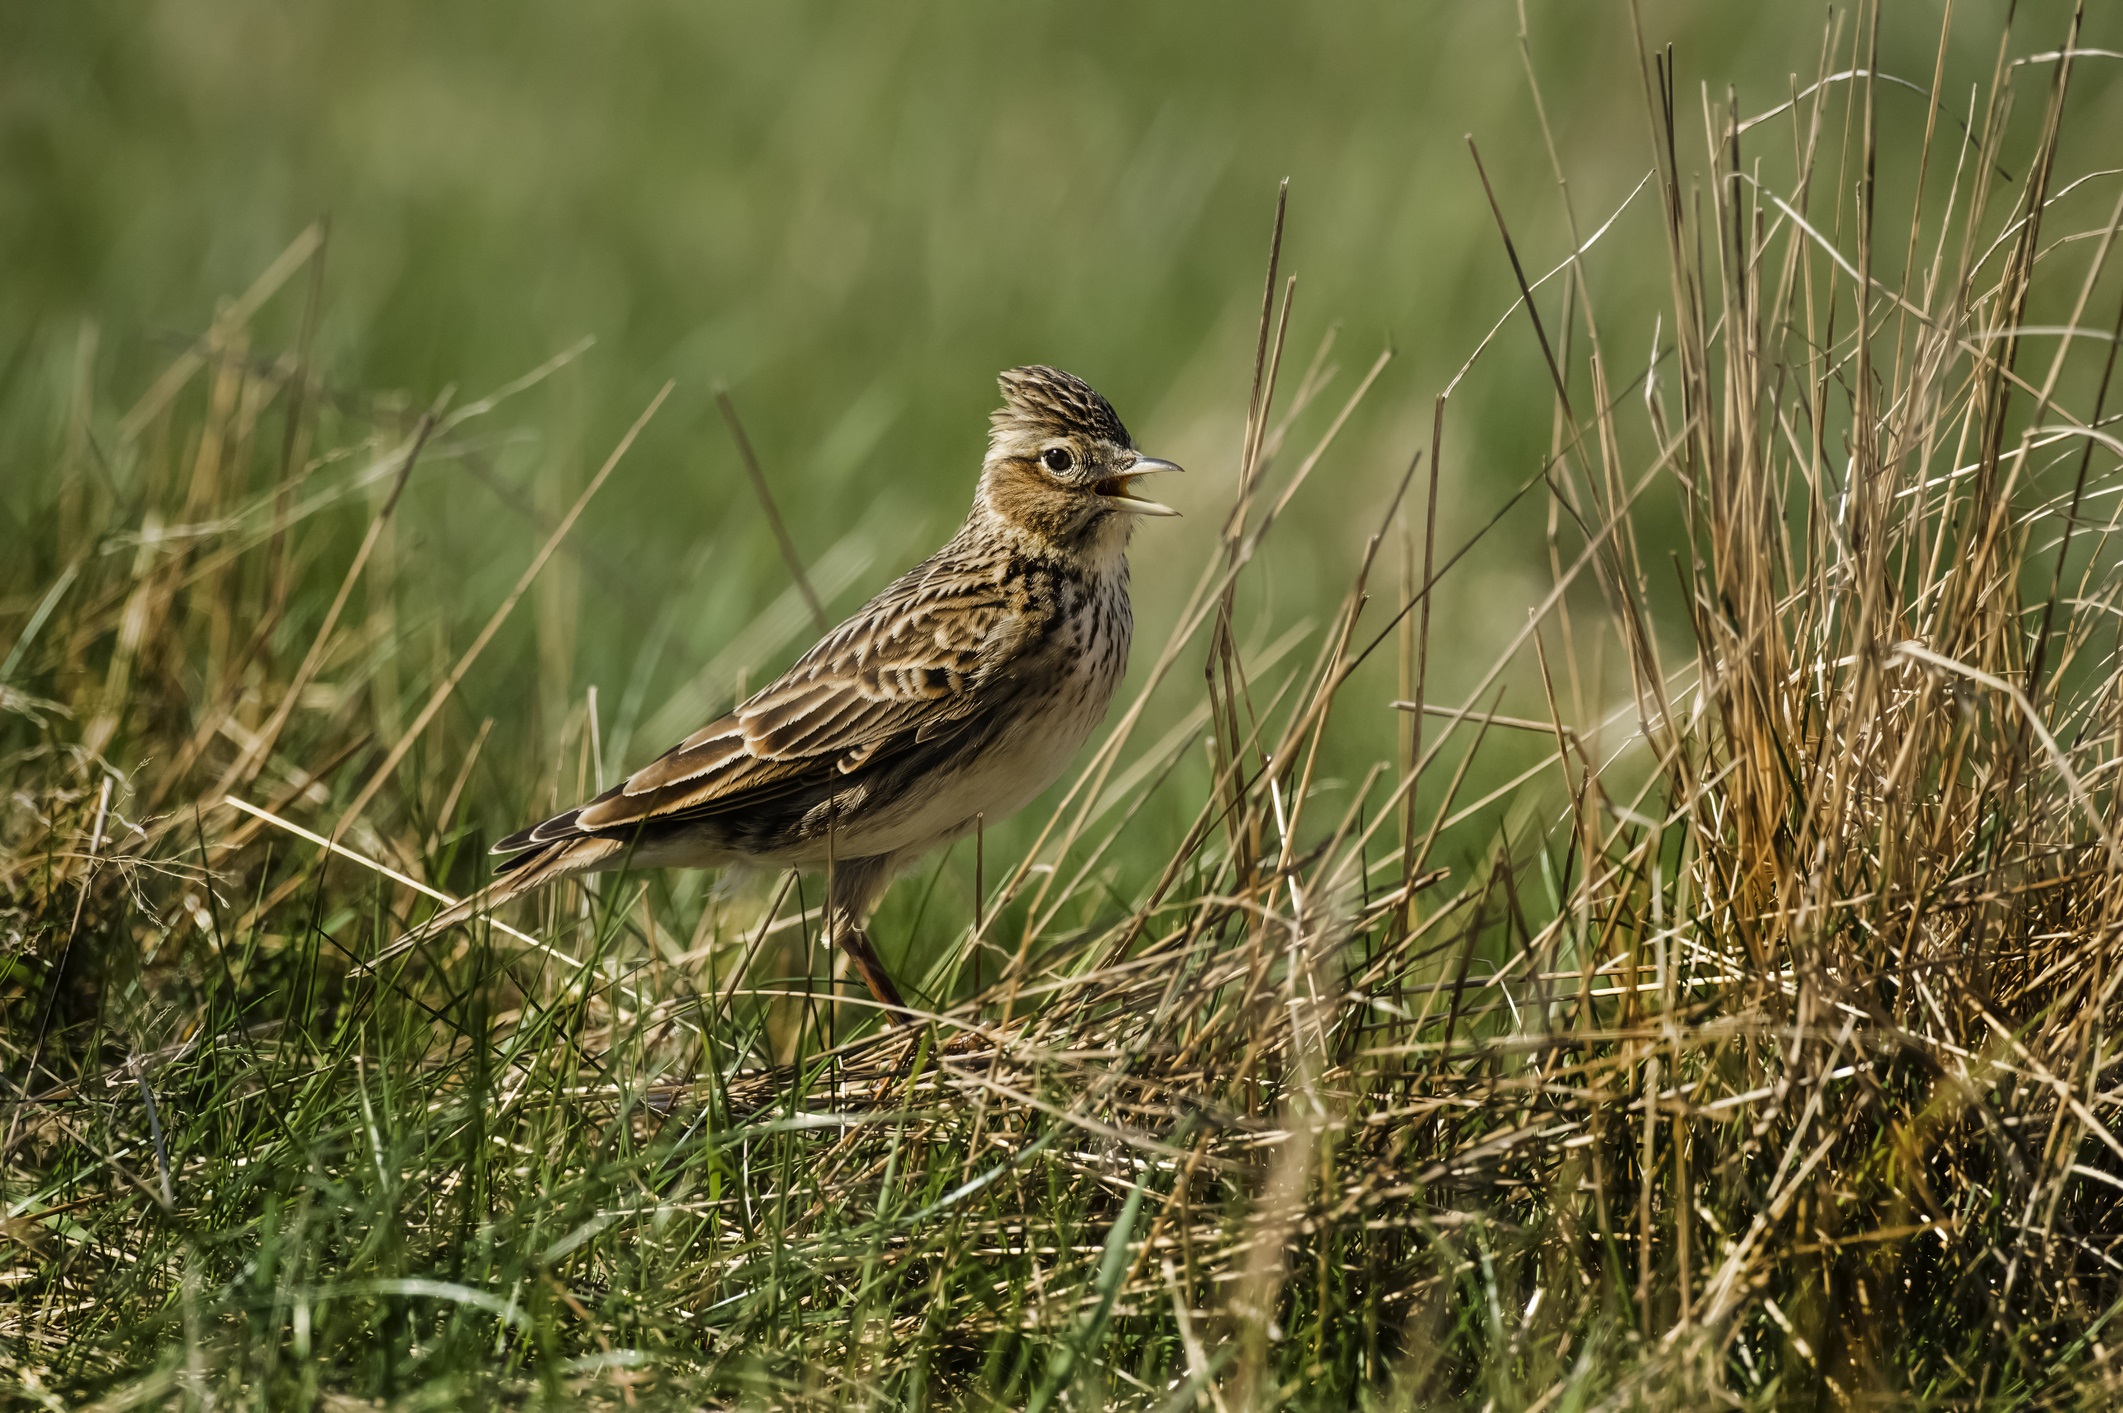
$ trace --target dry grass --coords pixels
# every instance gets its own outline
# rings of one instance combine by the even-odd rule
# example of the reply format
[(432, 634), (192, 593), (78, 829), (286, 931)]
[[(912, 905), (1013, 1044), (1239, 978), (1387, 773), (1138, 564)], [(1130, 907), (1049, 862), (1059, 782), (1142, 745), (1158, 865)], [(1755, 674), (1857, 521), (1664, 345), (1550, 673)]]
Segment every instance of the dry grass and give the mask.
[[(798, 985), (774, 977), (815, 921), (785, 885), (764, 909), (624, 882), (548, 901), (532, 917), (386, 953), (439, 891), (477, 881), (472, 807), (508, 811), (475, 762), (488, 733), (454, 699), (493, 633), (437, 654), (418, 710), (361, 711), (389, 655), (352, 611), (415, 457), (449, 455), (480, 404), (333, 444), (304, 346), (276, 361), (247, 352), (245, 318), (316, 253), (304, 240), (99, 442), (86, 386), (40, 581), (13, 601), (5, 719), (8, 1117), (2, 1350), (27, 1399), (284, 1403), (562, 1397), (628, 1402), (1565, 1408), (1798, 1403), (2103, 1404), (2115, 1395), (2108, 1324), (2123, 1304), (2123, 1160), (2107, 1022), (2123, 1019), (2123, 676), (2117, 665), (2115, 356), (2114, 175), (2069, 168), (2074, 60), (2009, 48), (1965, 113), (1932, 81), (1920, 146), (1879, 148), (1870, 13), (1830, 30), (1817, 83), (1757, 120), (1643, 60), (1672, 297), (1643, 363), (1600, 337), (1592, 224), (1504, 336), (1537, 338), (1554, 374), (1549, 592), (1490, 668), (1439, 703), (1427, 591), (1460, 560), (1431, 530), (1450, 403), (1305, 660), (1246, 650), (1235, 589), (1341, 423), (1300, 458), (1285, 435), (1324, 380), (1281, 394), (1290, 289), (1272, 258), (1228, 532), (1141, 689), (1023, 861), (993, 867), (973, 922), (923, 981), (933, 1023), (886, 1034), (800, 950)], [(1211, 781), (1151, 887), (1116, 898), (1108, 851), (1204, 737)], [(1401, 754), (1336, 796), (1317, 777), (1338, 720), (1393, 701), (1406, 725)], [(1466, 798), (1476, 755), (1531, 732), (1547, 752), (1510, 790)], [(1137, 746), (1143, 703), (1207, 665), (1186, 729)], [(113, 454), (141, 468), (136, 499), (104, 495), (89, 463)], [(561, 776), (593, 775), (592, 714)], [(1393, 697), (1352, 695), (1398, 653)], [(1680, 512), (1670, 558), (1653, 507)]]

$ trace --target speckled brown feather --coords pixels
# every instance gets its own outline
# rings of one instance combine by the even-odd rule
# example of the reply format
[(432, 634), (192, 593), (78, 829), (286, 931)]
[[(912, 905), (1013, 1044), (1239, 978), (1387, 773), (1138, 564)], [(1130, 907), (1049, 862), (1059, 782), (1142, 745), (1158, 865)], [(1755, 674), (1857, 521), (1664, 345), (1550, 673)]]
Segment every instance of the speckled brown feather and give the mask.
[(889, 586), (767, 687), (596, 799), (501, 841), (495, 852), (512, 852), (585, 834), (624, 831), (661, 821), (702, 822), (722, 813), (844, 789), (853, 777), (924, 748), (934, 751), (981, 731), (982, 717), (1008, 708), (1023, 686), (1009, 670), (1025, 644), (1050, 633), (1061, 596), (1041, 591), (1042, 576), (1013, 571), (1010, 559), (985, 553), (963, 536)]

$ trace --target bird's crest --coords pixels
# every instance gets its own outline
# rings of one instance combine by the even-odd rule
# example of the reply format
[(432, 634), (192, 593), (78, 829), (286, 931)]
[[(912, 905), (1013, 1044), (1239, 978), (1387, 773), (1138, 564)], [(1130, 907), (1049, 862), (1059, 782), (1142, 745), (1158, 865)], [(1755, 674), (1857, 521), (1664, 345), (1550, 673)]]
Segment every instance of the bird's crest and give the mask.
[(991, 416), (991, 447), (1032, 444), (1060, 436), (1076, 436), (1106, 441), (1122, 447), (1133, 447), (1133, 440), (1108, 401), (1080, 378), (1051, 366), (1033, 365), (1007, 370), (998, 376), (1004, 403)]

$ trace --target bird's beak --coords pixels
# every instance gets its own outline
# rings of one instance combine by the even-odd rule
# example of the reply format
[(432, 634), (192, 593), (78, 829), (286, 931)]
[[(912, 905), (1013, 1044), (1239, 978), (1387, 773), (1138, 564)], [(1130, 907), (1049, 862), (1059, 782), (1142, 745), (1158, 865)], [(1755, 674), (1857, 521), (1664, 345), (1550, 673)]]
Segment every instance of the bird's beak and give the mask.
[(1132, 483), (1136, 477), (1171, 472), (1179, 472), (1184, 469), (1170, 461), (1139, 456), (1126, 470), (1099, 483), (1095, 490), (1112, 508), (1138, 515), (1176, 517), (1180, 513), (1162, 503), (1132, 495)]

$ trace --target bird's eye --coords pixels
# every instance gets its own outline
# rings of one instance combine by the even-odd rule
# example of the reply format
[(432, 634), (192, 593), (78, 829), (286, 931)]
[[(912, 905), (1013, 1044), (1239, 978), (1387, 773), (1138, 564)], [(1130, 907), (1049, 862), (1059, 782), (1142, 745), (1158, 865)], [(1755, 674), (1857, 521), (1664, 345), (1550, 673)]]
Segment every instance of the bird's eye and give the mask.
[(1053, 473), (1060, 474), (1069, 471), (1073, 465), (1073, 458), (1069, 450), (1063, 447), (1056, 446), (1049, 448), (1042, 453), (1041, 461), (1045, 468)]

